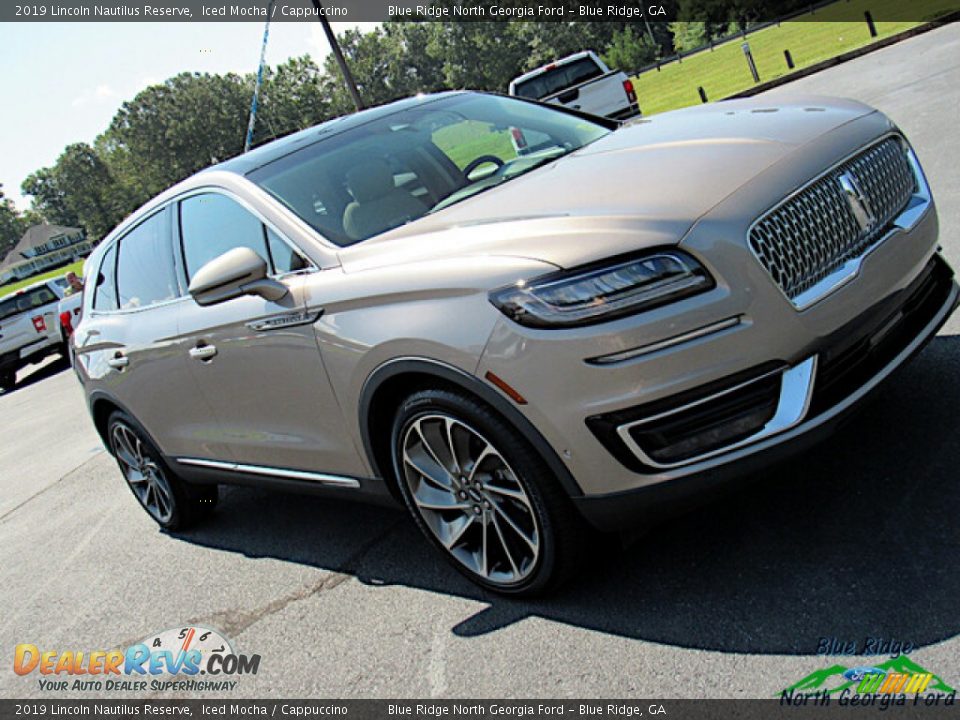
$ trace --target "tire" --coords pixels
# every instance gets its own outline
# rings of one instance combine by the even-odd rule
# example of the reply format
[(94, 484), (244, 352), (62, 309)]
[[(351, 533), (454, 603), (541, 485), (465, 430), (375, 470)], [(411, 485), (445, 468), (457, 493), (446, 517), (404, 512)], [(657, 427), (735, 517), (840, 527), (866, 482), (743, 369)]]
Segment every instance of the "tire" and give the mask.
[(391, 455), (396, 479), (405, 504), (423, 533), (461, 573), (484, 588), (503, 594), (529, 597), (555, 588), (575, 573), (586, 554), (594, 533), (582, 519), (539, 454), (495, 411), (469, 396), (451, 390), (429, 389), (414, 393), (403, 401), (395, 416), (391, 436)]
[(3, 371), (0, 375), (0, 388), (6, 393), (12, 392), (16, 385), (16, 371)]
[(145, 511), (163, 528), (169, 530), (182, 530), (194, 525), (211, 514), (217, 504), (218, 490), (217, 485), (191, 485), (175, 475), (164, 460), (162, 455), (136, 421), (126, 413), (117, 410), (108, 419), (107, 434), (111, 452), (115, 458), (129, 488)]

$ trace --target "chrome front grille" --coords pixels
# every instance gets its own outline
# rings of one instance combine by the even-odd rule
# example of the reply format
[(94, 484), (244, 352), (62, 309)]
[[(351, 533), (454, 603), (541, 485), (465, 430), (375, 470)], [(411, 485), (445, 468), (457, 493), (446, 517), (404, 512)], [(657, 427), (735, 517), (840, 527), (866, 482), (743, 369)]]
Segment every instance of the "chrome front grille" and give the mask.
[(749, 243), (754, 253), (782, 291), (797, 305), (806, 305), (798, 300), (850, 261), (861, 256), (889, 230), (892, 222), (905, 208), (918, 188), (918, 179), (908, 158), (904, 141), (896, 136), (889, 136), (864, 150), (806, 186), (769, 212), (753, 225), (749, 234)]

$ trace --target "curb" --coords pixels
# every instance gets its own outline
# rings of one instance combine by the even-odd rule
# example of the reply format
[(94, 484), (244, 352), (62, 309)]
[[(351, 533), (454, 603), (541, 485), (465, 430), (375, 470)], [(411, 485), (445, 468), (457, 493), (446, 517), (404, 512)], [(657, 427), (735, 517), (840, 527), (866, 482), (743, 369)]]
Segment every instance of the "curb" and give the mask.
[(758, 84), (744, 91), (722, 98), (720, 102), (733, 99), (750, 97), (763, 92), (789, 83), (905, 40), (947, 25), (960, 19), (960, 11), (954, 11), (940, 18), (882, 39), (870, 44), (841, 54), (807, 67), (800, 69), (778, 78)]

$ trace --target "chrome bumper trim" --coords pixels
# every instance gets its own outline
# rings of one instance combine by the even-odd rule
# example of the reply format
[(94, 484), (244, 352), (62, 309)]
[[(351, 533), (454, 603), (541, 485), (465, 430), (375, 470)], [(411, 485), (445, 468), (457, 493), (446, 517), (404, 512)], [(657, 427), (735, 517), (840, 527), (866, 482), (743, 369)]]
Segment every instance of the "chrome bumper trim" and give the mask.
[[(809, 409), (814, 383), (817, 359), (815, 354), (799, 364), (784, 371), (777, 370), (707, 397), (677, 408), (619, 426), (617, 433), (630, 450), (646, 465), (658, 469), (671, 469), (695, 463), (730, 452), (788, 430), (801, 422)], [(676, 463), (660, 463), (652, 459), (636, 442), (630, 434), (632, 428), (662, 419), (732, 393), (777, 373), (782, 373), (780, 393), (777, 408), (773, 416), (761, 430), (742, 440), (707, 453), (692, 457)]]

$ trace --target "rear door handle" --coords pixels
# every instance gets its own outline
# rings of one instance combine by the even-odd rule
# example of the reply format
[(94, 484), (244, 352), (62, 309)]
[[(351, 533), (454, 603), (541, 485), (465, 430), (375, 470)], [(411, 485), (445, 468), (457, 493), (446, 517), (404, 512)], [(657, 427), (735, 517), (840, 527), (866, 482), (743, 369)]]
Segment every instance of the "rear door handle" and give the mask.
[(217, 353), (216, 346), (207, 344), (195, 347), (189, 350), (189, 357), (200, 360), (208, 360), (214, 357)]
[(128, 366), (129, 364), (129, 358), (119, 353), (118, 353), (113, 357), (108, 359), (107, 364), (112, 368), (120, 370)]

